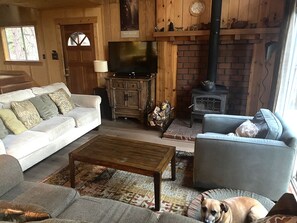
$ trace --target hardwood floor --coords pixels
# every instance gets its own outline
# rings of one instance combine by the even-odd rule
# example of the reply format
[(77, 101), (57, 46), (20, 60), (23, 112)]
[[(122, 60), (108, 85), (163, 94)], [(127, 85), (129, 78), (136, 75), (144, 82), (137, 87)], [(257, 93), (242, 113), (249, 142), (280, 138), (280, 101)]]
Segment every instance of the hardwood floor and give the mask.
[(68, 153), (79, 147), (82, 144), (86, 142), (99, 134), (102, 134), (121, 137), (129, 139), (134, 139), (143, 141), (175, 146), (177, 151), (178, 150), (190, 152), (194, 152), (194, 142), (188, 141), (183, 141), (161, 138), (161, 132), (155, 129), (146, 129), (137, 121), (133, 119), (118, 119), (115, 121), (111, 121), (103, 119), (100, 127), (98, 131), (93, 130), (86, 134), (80, 138), (46, 159), (29, 169), (24, 172), (25, 180), (37, 182), (41, 181), (53, 173), (68, 165)]

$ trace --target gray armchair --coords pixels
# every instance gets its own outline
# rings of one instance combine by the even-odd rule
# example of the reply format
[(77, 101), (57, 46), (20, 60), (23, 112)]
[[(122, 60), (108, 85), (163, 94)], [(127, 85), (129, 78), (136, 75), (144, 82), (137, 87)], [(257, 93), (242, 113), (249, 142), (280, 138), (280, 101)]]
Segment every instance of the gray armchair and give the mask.
[(293, 173), (294, 167), (296, 148), (296, 137), (284, 122), (284, 121), (278, 114), (274, 114), (279, 120), (283, 128), (282, 136), (277, 140), (231, 136), (226, 135), (229, 133), (234, 132), (239, 125), (248, 119), (252, 119), (254, 117), (246, 116), (242, 116), (215, 114), (206, 114), (203, 120), (202, 134), (198, 134), (195, 141), (194, 164), (193, 180), (195, 187), (207, 189), (224, 188), (240, 189), (256, 193), (267, 197), (275, 201), (279, 199), (284, 193), (288, 191), (290, 181)]

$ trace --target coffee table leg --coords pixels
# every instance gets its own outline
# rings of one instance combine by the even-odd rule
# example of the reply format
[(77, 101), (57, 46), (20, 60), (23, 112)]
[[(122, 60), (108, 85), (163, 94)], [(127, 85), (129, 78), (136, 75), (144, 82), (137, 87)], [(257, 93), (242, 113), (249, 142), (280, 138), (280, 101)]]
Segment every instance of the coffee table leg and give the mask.
[(69, 160), (70, 176), (70, 183), (72, 188), (75, 188), (75, 166), (74, 161), (70, 153), (69, 155)]
[(175, 152), (171, 160), (171, 177), (172, 181), (175, 181), (176, 177), (176, 165), (175, 156)]
[(155, 202), (155, 210), (158, 211), (160, 210), (161, 202), (160, 195), (161, 197), (161, 174), (159, 173), (155, 173), (154, 176), (154, 186)]

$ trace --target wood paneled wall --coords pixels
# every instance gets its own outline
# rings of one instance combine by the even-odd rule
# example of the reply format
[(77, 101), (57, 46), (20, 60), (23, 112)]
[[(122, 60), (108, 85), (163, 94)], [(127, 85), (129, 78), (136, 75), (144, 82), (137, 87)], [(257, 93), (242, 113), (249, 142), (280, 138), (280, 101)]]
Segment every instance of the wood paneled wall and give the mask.
[[(285, 1), (265, 0), (223, 0), (222, 3), (221, 26), (226, 28), (227, 24), (231, 22), (233, 18), (237, 20), (247, 21), (250, 23), (257, 23), (257, 27), (265, 27), (264, 23), (265, 19), (263, 18), (268, 18), (271, 24), (278, 24), (283, 20), (284, 7)], [(212, 0), (203, 0), (205, 4), (205, 11), (201, 15), (197, 16), (192, 16), (189, 12), (189, 8), (193, 0), (174, 1), (172, 0), (157, 0), (157, 6), (156, 23), (159, 29), (165, 26), (165, 31), (167, 31), (169, 22), (173, 22), (176, 27), (182, 27), (185, 29), (193, 25), (201, 23), (209, 23), (211, 19), (211, 8)]]
[[(63, 22), (69, 19), (76, 19), (92, 17), (97, 17), (97, 23), (95, 24), (96, 52), (96, 59), (108, 59), (107, 48), (108, 41), (149, 40), (154, 39), (153, 34), (155, 26), (159, 28), (163, 27), (167, 30), (169, 22), (173, 22), (176, 27), (183, 27), (184, 29), (195, 24), (210, 22), (211, 10), (211, 0), (204, 0), (206, 7), (205, 12), (197, 17), (191, 16), (189, 12), (189, 7), (192, 0), (139, 0), (139, 10), (140, 38), (121, 38), (120, 33), (120, 0), (103, 0), (101, 5), (91, 8), (66, 8), (36, 11), (31, 9), (21, 10), (14, 8), (12, 14), (21, 21), (37, 24), (38, 45), (42, 63), (35, 65), (18, 65), (11, 63), (4, 63), (4, 59), (3, 54), (0, 54), (0, 70), (23, 70), (30, 74), (38, 84), (43, 85), (59, 81), (65, 81), (61, 40), (58, 20)], [(238, 20), (246, 20), (250, 23), (257, 23), (257, 27), (265, 27), (265, 18), (268, 18), (270, 26), (278, 25), (283, 20), (284, 14), (283, 15), (285, 1), (265, 0), (223, 0), (222, 5), (222, 27), (224, 27), (234, 18)], [(159, 42), (159, 68), (157, 84), (157, 103), (167, 99), (175, 106), (176, 102), (176, 91), (174, 82), (176, 78), (176, 61), (177, 53), (176, 46), (169, 41)], [(255, 109), (251, 107), (258, 103), (255, 98), (262, 94), (260, 83), (263, 78), (262, 74), (264, 69), (265, 62), (260, 55), (264, 55), (263, 47), (265, 43), (260, 43), (254, 47), (256, 50), (254, 55), (250, 87), (250, 92), (254, 97), (249, 98), (250, 107), (247, 113), (252, 113)], [(104, 78), (106, 75), (102, 74), (98, 76), (98, 85), (103, 87), (105, 83)], [(59, 60), (51, 60), (51, 54), (52, 50), (56, 50), (59, 55)], [(265, 77), (266, 80), (271, 80), (273, 61), (269, 61), (269, 78)], [(0, 14), (1, 26), (9, 25), (9, 19), (1, 20), (4, 15)], [(265, 37), (265, 41), (276, 40), (269, 37)], [(269, 97), (269, 93), (265, 92), (265, 98)], [(4, 51), (1, 44), (0, 50)], [(42, 59), (43, 54), (46, 59)], [(23, 16), (27, 14), (31, 16)]]
[[(37, 10), (27, 9), (11, 6), (10, 13), (8, 13), (0, 15), (1, 26), (16, 25), (22, 25), (23, 23), (36, 25), (37, 28), (38, 42), (41, 63), (34, 65), (27, 64), (5, 63), (4, 55), (0, 54), (0, 70), (22, 70), (28, 72), (38, 84), (43, 85), (61, 81), (65, 82), (63, 62), (63, 54), (59, 24), (67, 24), (84, 23), (87, 18), (93, 17), (97, 17), (97, 22), (94, 26), (95, 36), (96, 59), (108, 60), (107, 50), (108, 41), (121, 41), (144, 40), (153, 40), (153, 35), (155, 24), (155, 2), (151, 0), (139, 0), (139, 27), (140, 34), (139, 38), (121, 38), (120, 33), (120, 5), (119, 0), (104, 0), (104, 4), (91, 8), (67, 8), (44, 10)], [(105, 74), (98, 74), (98, 86), (105, 86)], [(52, 50), (58, 51), (59, 60), (52, 60), (51, 57)], [(11, 17), (4, 17), (7, 14), (11, 15)], [(0, 50), (3, 51), (1, 43)], [(16, 21), (12, 25), (11, 21)], [(45, 59), (42, 58), (44, 54)]]

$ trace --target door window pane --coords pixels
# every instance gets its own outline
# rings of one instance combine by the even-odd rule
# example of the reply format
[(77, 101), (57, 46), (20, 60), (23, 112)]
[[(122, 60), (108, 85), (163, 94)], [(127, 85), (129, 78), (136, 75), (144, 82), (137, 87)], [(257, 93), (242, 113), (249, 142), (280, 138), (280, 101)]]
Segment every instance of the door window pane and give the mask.
[(68, 39), (68, 44), (66, 45), (71, 46), (90, 46), (90, 42), (88, 37), (83, 33), (81, 32), (76, 32), (72, 34), (71, 35)]

